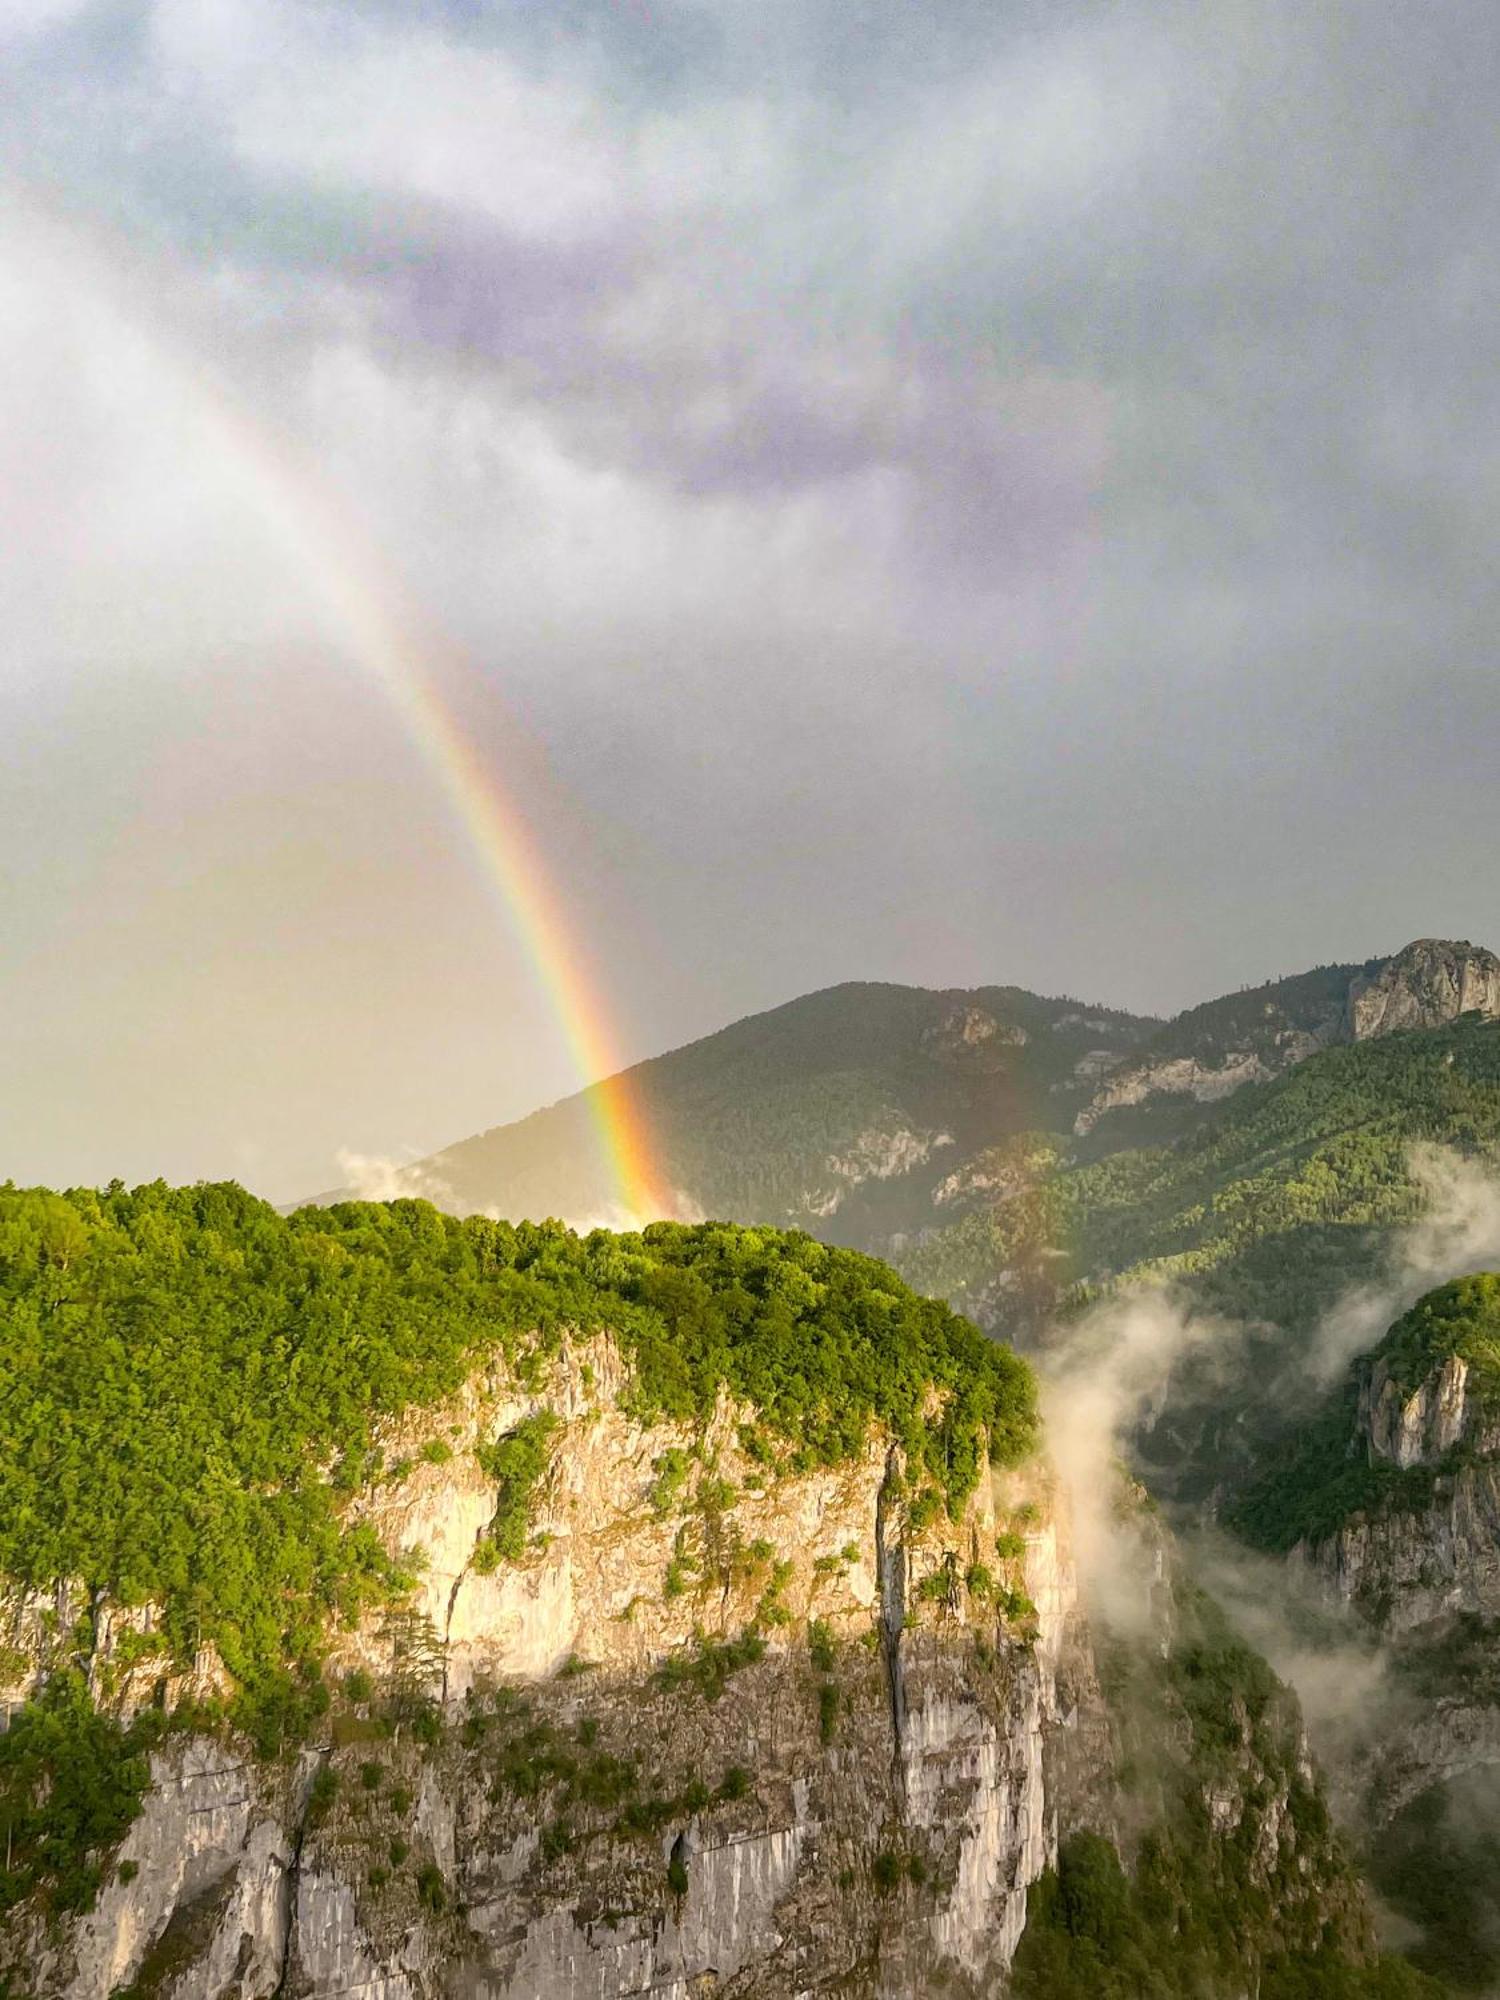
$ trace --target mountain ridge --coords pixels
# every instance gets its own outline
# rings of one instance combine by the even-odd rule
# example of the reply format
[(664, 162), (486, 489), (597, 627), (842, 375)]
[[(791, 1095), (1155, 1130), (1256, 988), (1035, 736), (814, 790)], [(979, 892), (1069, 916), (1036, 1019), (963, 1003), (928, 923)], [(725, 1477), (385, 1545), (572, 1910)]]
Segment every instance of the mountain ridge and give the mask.
[[(985, 1154), (1040, 1136), (1086, 1159), (1178, 1139), (1245, 1086), (1266, 1084), (1325, 1049), (1398, 1031), (1443, 1026), (1468, 1010), (1500, 1017), (1500, 958), (1465, 941), (1417, 940), (1388, 956), (1322, 966), (1199, 1003), (1166, 1020), (1004, 984), (932, 989), (878, 981), (843, 981), (742, 1019), (620, 1072), (684, 1214), (797, 1227), (882, 1254), (986, 1192)], [(592, 1088), (507, 1124), (491, 1127), (385, 1176), (380, 1191), (420, 1193), (455, 1211), (606, 1219), (615, 1198), (597, 1157)], [(326, 1203), (360, 1188), (315, 1197)]]

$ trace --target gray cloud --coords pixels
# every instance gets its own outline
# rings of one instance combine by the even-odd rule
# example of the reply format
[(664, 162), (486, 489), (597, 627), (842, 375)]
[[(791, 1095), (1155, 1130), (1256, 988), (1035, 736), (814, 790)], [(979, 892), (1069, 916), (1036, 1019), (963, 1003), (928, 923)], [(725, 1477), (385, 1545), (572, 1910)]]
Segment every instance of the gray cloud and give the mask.
[[(846, 8), (830, 0), (418, 7), (291, 0), (56, 4), (0, 10), (0, 164), (22, 204), (0, 227), (5, 774), (47, 802), (11, 821), (2, 863), (21, 888), (6, 961), (29, 1005), (0, 1073), (9, 1172), (212, 1171), (239, 1148), (277, 1194), (326, 1183), (337, 1146), (380, 1156), (430, 1146), (570, 1087), (570, 1064), (441, 802), (326, 613), (317, 557), (202, 416), (205, 397), (249, 433), (286, 439), (370, 555), (462, 649), (439, 677), (481, 753), (519, 789), (621, 1018), (625, 1053), (644, 1053), (797, 990), (849, 975), (1016, 981), (1163, 1009), (1274, 971), (1439, 932), (1500, 937), (1493, 878), (1494, 525), (1500, 488), (1493, 239), (1500, 159), (1487, 86), (1500, 28), (1477, 0), (1423, 7), (1126, 4)], [(291, 853), (276, 930), (290, 985), (256, 1017), (280, 1111), (206, 1028), (183, 1039), (196, 1079), (179, 1122), (153, 1125), (116, 1090), (59, 1122), (69, 1035), (138, 1068), (163, 1054), (122, 1036), (119, 994), (147, 1016), (238, 1005), (224, 964), (255, 903), (223, 876), (201, 891), (190, 985), (115, 932), (122, 906), (171, 935), (182, 841), (222, 837), (164, 811), (147, 774), (183, 755), (181, 715), (224, 780), (215, 805), (246, 851)], [(351, 1003), (328, 969), (329, 895), (371, 900), (372, 795), (402, 829), (402, 976), (358, 985), (371, 1065), (318, 1061)], [(112, 938), (98, 982), (60, 979), (38, 911), (63, 907), (79, 934)], [(95, 786), (60, 745), (124, 706), (113, 781)], [(291, 765), (277, 706), (319, 717)]]

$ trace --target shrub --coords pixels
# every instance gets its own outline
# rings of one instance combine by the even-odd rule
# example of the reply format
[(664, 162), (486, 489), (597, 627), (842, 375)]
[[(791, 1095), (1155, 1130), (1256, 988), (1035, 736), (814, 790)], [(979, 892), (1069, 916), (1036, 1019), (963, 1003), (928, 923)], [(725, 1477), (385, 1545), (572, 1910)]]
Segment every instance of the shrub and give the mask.
[(666, 1517), (676, 1503), (686, 1482), (692, 1461), (688, 1452), (678, 1447), (671, 1447), (653, 1460), (653, 1479), (647, 1495), (649, 1506), (658, 1517)]
[(475, 1453), (483, 1469), (497, 1484), (496, 1511), (486, 1537), (501, 1558), (518, 1562), (525, 1554), (535, 1491), (547, 1469), (552, 1440), (561, 1422), (551, 1410), (542, 1410), (521, 1421), (508, 1433)]
[(727, 1802), (735, 1802), (747, 1796), (751, 1788), (749, 1772), (743, 1766), (731, 1765), (724, 1773), (718, 1789), (718, 1797)]
[(315, 1824), (325, 1818), (336, 1800), (340, 1789), (339, 1774), (327, 1763), (321, 1765), (314, 1776), (309, 1790), (307, 1807), (309, 1820)]
[(656, 1684), (666, 1690), (692, 1685), (709, 1701), (716, 1701), (721, 1695), (730, 1676), (759, 1661), (765, 1653), (765, 1642), (757, 1633), (747, 1632), (735, 1639), (714, 1642), (700, 1632), (690, 1647), (668, 1658), (656, 1672)]
[(808, 1639), (810, 1658), (815, 1671), (825, 1676), (834, 1673), (836, 1662), (836, 1651), (831, 1628), (824, 1619), (812, 1619), (808, 1626)]

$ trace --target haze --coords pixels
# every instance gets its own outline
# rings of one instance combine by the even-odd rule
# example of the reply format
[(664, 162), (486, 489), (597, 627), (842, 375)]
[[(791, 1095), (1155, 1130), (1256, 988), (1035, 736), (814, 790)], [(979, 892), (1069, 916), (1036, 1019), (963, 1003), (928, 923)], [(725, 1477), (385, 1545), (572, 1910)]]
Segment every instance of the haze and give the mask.
[(1496, 13), (1474, 5), (838, 5), (833, 0), (460, 7), (167, 0), (155, 6), (0, 5), (0, 655), (1, 1176), (52, 1182), (233, 1175), (281, 1200), (330, 1184), (340, 1149), (399, 1157), (522, 1113), (580, 1081), (521, 941), (437, 775), (372, 663), (356, 591), (411, 606), (425, 666), (474, 753), (530, 824), (628, 1059), (841, 978), (1017, 983), (1157, 1012), (1333, 956), (1361, 958), (1423, 934), (1497, 941), (1494, 537), (1499, 501)]

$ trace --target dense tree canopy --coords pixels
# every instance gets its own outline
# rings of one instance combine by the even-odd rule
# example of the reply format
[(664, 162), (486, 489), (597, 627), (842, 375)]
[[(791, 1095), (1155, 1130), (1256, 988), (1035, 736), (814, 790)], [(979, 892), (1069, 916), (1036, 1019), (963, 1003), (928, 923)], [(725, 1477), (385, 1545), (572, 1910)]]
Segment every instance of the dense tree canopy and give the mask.
[(339, 1494), (382, 1474), (375, 1442), (380, 1418), (454, 1390), (480, 1356), (500, 1352), (519, 1368), (536, 1367), (568, 1328), (612, 1330), (635, 1363), (635, 1395), (643, 1414), (706, 1417), (722, 1384), (759, 1405), (761, 1427), (788, 1465), (835, 1459), (859, 1449), (874, 1418), (888, 1424), (954, 1500), (975, 1481), (983, 1452), (1008, 1460), (1029, 1449), (1035, 1426), (1033, 1383), (1024, 1364), (872, 1259), (776, 1230), (658, 1224), (635, 1236), (447, 1217), (422, 1201), (343, 1205), (282, 1215), (234, 1185), (155, 1186), (99, 1192), (0, 1191), (0, 1576), (34, 1588), (66, 1576), (127, 1603), (156, 1601), (178, 1654), (211, 1637), (242, 1683), (315, 1658), (327, 1616), (397, 1582), (372, 1538), (340, 1524)]

